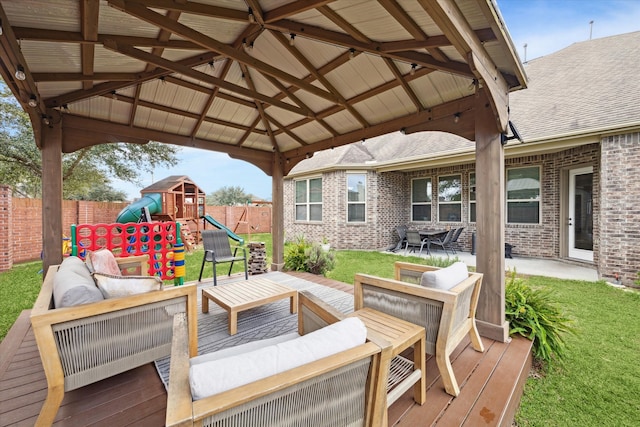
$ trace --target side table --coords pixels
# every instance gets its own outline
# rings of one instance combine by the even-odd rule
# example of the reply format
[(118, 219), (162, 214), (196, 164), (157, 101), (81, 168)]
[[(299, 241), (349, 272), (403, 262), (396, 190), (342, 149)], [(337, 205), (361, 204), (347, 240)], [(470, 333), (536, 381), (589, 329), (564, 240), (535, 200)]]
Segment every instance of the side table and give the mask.
[[(387, 400), (387, 408), (412, 386), (414, 390), (414, 401), (421, 405), (426, 401), (425, 338), (425, 328), (370, 308), (363, 308), (348, 315), (348, 317), (356, 317), (363, 321), (368, 330), (373, 331), (392, 345), (392, 359), (389, 377)], [(399, 354), (411, 346), (414, 348), (413, 363)]]

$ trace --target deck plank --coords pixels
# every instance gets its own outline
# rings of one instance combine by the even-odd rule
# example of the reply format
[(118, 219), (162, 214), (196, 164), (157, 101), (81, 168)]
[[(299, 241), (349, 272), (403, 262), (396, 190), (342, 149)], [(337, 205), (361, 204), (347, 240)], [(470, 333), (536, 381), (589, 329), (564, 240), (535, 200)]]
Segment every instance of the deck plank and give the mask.
[[(531, 342), (523, 338), (516, 338), (510, 343), (499, 343), (483, 338), (485, 353), (478, 353), (473, 350), (468, 339), (462, 342), (451, 356), (454, 372), (461, 387), (461, 394), (456, 399), (446, 394), (433, 356), (427, 359), (427, 401), (422, 407), (413, 402), (411, 391), (399, 398), (389, 409), (389, 426), (443, 425), (488, 426), (509, 425), (520, 399), (525, 381), (531, 365)], [(166, 391), (152, 363), (141, 367), (70, 392), (66, 393), (54, 424), (58, 427), (81, 426), (107, 427), (134, 426), (163, 426), (166, 410)], [(46, 396), (46, 381), (29, 321), (29, 312), (25, 311), (20, 316), (0, 345), (0, 426), (33, 426)], [(353, 286), (307, 273), (292, 273), (293, 276), (352, 293)], [(411, 357), (411, 350), (402, 354)]]

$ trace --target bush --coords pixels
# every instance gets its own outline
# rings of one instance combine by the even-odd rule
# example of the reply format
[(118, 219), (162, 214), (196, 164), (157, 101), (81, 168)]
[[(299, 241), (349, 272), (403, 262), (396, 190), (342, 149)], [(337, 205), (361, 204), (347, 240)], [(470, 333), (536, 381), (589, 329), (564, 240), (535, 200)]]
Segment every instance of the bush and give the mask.
[(323, 250), (321, 245), (317, 242), (311, 243), (307, 241), (302, 237), (298, 237), (295, 242), (287, 243), (284, 258), (285, 263), (284, 265), (285, 269), (291, 271), (302, 271), (309, 272), (313, 274), (323, 275), (328, 271), (332, 270), (335, 266), (335, 255), (333, 251), (327, 251)]
[(308, 272), (319, 275), (325, 275), (326, 272), (332, 270), (335, 266), (335, 259), (334, 252), (329, 250), (329, 251), (324, 250), (319, 243), (314, 243), (304, 252), (307, 257), (306, 266)]
[(510, 323), (510, 335), (519, 334), (533, 341), (533, 353), (535, 360), (548, 364), (555, 359), (562, 361), (566, 348), (563, 335), (567, 333), (575, 333), (570, 319), (564, 316), (561, 310), (553, 299), (550, 289), (536, 289), (529, 286), (522, 278), (517, 278), (515, 270), (510, 272), (506, 282), (505, 291), (506, 320)]
[(302, 237), (298, 237), (294, 242), (290, 242), (285, 245), (284, 262), (284, 269), (291, 271), (306, 271), (306, 257), (305, 252), (311, 245)]

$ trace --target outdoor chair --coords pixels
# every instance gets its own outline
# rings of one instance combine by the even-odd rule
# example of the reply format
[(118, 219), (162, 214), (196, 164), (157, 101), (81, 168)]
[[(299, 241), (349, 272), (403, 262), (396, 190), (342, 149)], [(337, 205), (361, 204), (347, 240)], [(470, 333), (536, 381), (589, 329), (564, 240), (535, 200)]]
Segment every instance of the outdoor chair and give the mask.
[(456, 248), (458, 240), (461, 234), (464, 229), (464, 227), (460, 227), (455, 230), (455, 232), (451, 240), (451, 242), (450, 247), (454, 254), (456, 253)]
[(406, 225), (401, 225), (394, 228), (397, 234), (399, 239), (397, 243), (394, 248), (390, 251), (395, 252), (396, 252), (404, 247), (406, 243), (406, 235), (408, 228)]
[(484, 348), (477, 329), (475, 317), (483, 274), (468, 272), (465, 264), (458, 262), (447, 268), (440, 268), (397, 261), (394, 266), (396, 279), (387, 279), (364, 274), (356, 274), (354, 284), (355, 310), (368, 307), (426, 328), (426, 353), (434, 355), (446, 392), (453, 396), (457, 396), (460, 390), (451, 365), (450, 355), (465, 337), (469, 336), (473, 347), (476, 351), (483, 352)]
[[(149, 291), (136, 289), (143, 282), (154, 282), (154, 277), (102, 275), (101, 280), (107, 279), (112, 293), (120, 285), (120, 293), (143, 292), (124, 296), (103, 297), (104, 288), (98, 288), (87, 265), (79, 257), (69, 256), (61, 264), (49, 267), (37, 299), (31, 313), (30, 319), (47, 381), (47, 396), (35, 426), (52, 426), (65, 393), (149, 363), (169, 355), (171, 350), (173, 314), (181, 312), (189, 319), (189, 328), (186, 332), (188, 350), (193, 354), (197, 353), (197, 298), (195, 285), (179, 286), (167, 286), (160, 290)], [(148, 270), (148, 255), (113, 259), (123, 272), (133, 270), (145, 275)]]
[(454, 254), (455, 252), (452, 246), (452, 241), (454, 234), (456, 230), (451, 228), (447, 233), (434, 238), (429, 241), (429, 251), (431, 245), (440, 246), (444, 250), (446, 255), (448, 256), (448, 251), (451, 250)]
[[(235, 261), (244, 261), (244, 266), (245, 280), (248, 280), (248, 273), (246, 247), (235, 246), (232, 254), (228, 234), (223, 230), (203, 230), (202, 237), (204, 249), (204, 253), (199, 278), (201, 282), (204, 267), (206, 262), (212, 262), (213, 266), (213, 276), (214, 286), (217, 286), (217, 264), (226, 263), (231, 263), (229, 268), (228, 275), (230, 276)], [(242, 250), (242, 256), (237, 256), (238, 250)]]
[(425, 246), (427, 247), (427, 254), (431, 253), (430, 252), (429, 247), (429, 239), (421, 237), (418, 231), (407, 230), (406, 235), (405, 252), (405, 256), (408, 249), (411, 248), (410, 252), (416, 252), (417, 248), (419, 248), (419, 255), (421, 255), (422, 251)]
[(213, 425), (220, 426), (381, 426), (386, 425), (385, 385), (388, 373), (392, 345), (369, 334), (361, 321), (353, 318), (342, 320), (330, 310), (325, 310), (326, 305), (311, 294), (302, 291), (298, 300), (298, 333), (253, 342), (190, 358), (187, 337), (188, 320), (181, 314), (175, 315), (165, 426)]

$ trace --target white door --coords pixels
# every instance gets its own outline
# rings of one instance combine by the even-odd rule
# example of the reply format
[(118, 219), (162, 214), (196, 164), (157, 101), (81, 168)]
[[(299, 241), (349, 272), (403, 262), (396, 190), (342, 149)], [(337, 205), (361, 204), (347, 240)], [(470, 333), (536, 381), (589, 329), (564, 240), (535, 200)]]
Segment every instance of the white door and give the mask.
[(569, 171), (569, 219), (568, 234), (569, 247), (568, 256), (572, 258), (589, 261), (593, 261), (593, 167), (586, 167)]

